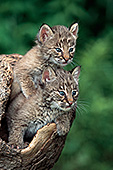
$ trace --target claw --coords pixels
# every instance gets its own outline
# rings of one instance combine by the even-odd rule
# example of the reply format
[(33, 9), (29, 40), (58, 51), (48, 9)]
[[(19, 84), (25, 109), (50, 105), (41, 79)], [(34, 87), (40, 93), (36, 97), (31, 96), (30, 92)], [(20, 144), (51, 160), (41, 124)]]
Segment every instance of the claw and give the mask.
[(17, 149), (20, 149), (19, 145), (18, 147), (17, 145)]
[(13, 149), (21, 149), (21, 147), (11, 144), (12, 145), (8, 145)]

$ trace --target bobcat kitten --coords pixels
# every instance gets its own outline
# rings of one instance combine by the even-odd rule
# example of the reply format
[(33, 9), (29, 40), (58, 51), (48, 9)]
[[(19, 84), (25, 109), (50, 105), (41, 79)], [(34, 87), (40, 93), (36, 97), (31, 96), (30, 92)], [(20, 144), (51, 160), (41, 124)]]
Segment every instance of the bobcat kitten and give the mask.
[(38, 87), (36, 94), (32, 96), (28, 99), (25, 98), (22, 93), (15, 98), (9, 106), (6, 116), (8, 125), (9, 135), (9, 144), (14, 145), (16, 145), (20, 147), (23, 147), (24, 141), (24, 137), (28, 138), (33, 137), (36, 133), (38, 129), (39, 129), (48, 123), (53, 122), (55, 122), (57, 127), (57, 131), (58, 135), (64, 135), (69, 132), (70, 126), (70, 120), (73, 113), (76, 109), (77, 105), (77, 101), (79, 92), (78, 85), (78, 80), (80, 72), (80, 68), (79, 66), (74, 69), (75, 70), (71, 73), (62, 69), (57, 69), (55, 73), (51, 67), (46, 68), (43, 72), (42, 75), (43, 89), (42, 87)]
[(36, 42), (36, 46), (35, 46), (29, 51), (26, 54), (16, 65), (14, 69), (14, 80), (12, 86), (12, 90), (11, 99), (12, 99), (16, 96), (17, 92), (18, 94), (21, 90), (24, 95), (27, 98), (33, 94), (38, 86), (38, 83), (40, 79), (41, 74), (45, 67), (49, 65), (53, 67), (56, 70), (58, 66), (62, 67), (66, 65), (72, 61), (74, 55), (78, 30), (78, 25), (79, 24), (75, 23), (74, 24), (69, 27), (71, 28), (68, 28), (64, 26), (55, 26), (51, 28), (46, 24), (42, 25), (37, 36)]

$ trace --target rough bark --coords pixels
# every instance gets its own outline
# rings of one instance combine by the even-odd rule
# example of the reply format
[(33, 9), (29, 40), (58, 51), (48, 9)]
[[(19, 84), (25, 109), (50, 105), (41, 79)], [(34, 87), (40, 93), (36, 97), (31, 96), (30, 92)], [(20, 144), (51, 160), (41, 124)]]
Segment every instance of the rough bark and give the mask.
[[(0, 170), (14, 170), (12, 169), (21, 170), (36, 170), (34, 169), (43, 170), (50, 170), (58, 159), (61, 153), (65, 143), (66, 137), (67, 135), (61, 137), (57, 135), (56, 129), (56, 125), (53, 123), (50, 124), (45, 126), (37, 132), (37, 133), (27, 148), (21, 150), (19, 149), (13, 149), (6, 143), (8, 142), (7, 137), (8, 139), (7, 125), (5, 119), (5, 109), (10, 93), (10, 88), (13, 77), (12, 76), (12, 69), (17, 61), (21, 59), (23, 57), (22, 56), (18, 54), (14, 54), (12, 55), (1, 55), (0, 58), (0, 90), (1, 88), (0, 95)], [(70, 115), (70, 121), (72, 125), (72, 123), (75, 117), (75, 113), (74, 113)]]
[[(11, 170), (15, 169), (20, 170), (36, 170), (34, 169), (43, 170), (51, 170), (55, 163), (58, 159), (61, 153), (65, 143), (66, 137), (68, 135), (62, 136), (58, 136), (56, 131), (56, 127), (55, 123), (52, 123), (45, 126), (37, 132), (33, 139), (27, 148), (23, 149), (12, 149), (6, 142), (1, 139), (0, 140), (0, 169), (3, 170)], [(75, 113), (74, 115), (74, 112), (73, 114), (70, 121), (73, 122)], [(0, 135), (2, 135), (4, 132), (5, 131), (1, 131)]]
[(1, 122), (2, 116), (4, 116), (7, 103), (8, 102), (11, 91), (11, 87), (13, 79), (13, 69), (17, 61), (18, 62), (23, 56), (19, 54), (11, 54), (9, 55), (0, 55), (0, 124), (1, 126)]

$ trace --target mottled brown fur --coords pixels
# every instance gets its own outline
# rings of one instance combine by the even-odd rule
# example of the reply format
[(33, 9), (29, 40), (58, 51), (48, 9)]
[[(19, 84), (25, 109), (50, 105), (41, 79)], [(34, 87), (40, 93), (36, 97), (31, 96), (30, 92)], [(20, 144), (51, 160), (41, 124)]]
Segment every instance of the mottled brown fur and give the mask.
[(63, 26), (55, 26), (52, 28), (45, 24), (41, 27), (37, 36), (36, 45), (29, 51), (27, 53), (17, 64), (14, 69), (14, 80), (12, 86), (12, 88), (11, 101), (21, 90), (22, 92), (26, 98), (28, 98), (34, 94), (32, 93), (35, 93), (38, 86), (41, 74), (45, 67), (49, 65), (53, 67), (56, 71), (57, 67), (61, 67), (66, 65), (72, 61), (74, 55), (76, 42), (78, 30), (78, 25), (79, 24), (75, 23), (68, 29), (67, 27)]
[(37, 131), (37, 130), (48, 123), (52, 122), (52, 121), (56, 123), (57, 127), (57, 131), (59, 135), (63, 135), (67, 134), (70, 128), (70, 121), (69, 117), (71, 116), (72, 112), (76, 110), (77, 105), (78, 93), (78, 79), (80, 71), (80, 67), (76, 67), (72, 74), (69, 72), (65, 71), (62, 69), (57, 69), (55, 72), (49, 67), (43, 71), (42, 76), (42, 86), (37, 88), (36, 94), (32, 96), (28, 99), (25, 98), (22, 93), (17, 96), (12, 102), (9, 106), (6, 116), (7, 118), (9, 134), (9, 144), (14, 145), (18, 145), (19, 147), (23, 147), (23, 140), (25, 135), (28, 138), (33, 136)]
[(13, 79), (13, 69), (17, 61), (18, 62), (22, 57), (22, 55), (16, 54), (13, 54), (9, 55), (0, 55), (0, 123), (1, 121), (1, 117), (4, 115), (7, 102), (9, 99), (9, 98), (11, 91), (11, 87)]

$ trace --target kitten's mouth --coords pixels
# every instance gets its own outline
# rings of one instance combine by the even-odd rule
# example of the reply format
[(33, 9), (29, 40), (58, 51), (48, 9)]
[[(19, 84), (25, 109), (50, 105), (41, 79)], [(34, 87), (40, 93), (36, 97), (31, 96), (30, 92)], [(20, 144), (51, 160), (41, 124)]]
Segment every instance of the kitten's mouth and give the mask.
[(71, 108), (71, 106), (67, 106), (66, 108)]
[(64, 66), (65, 66), (69, 63), (71, 63), (69, 61), (65, 62), (67, 61), (63, 61), (59, 60), (58, 62), (57, 60), (57, 64)]
[(73, 108), (74, 104), (74, 103), (69, 105), (65, 105), (60, 103), (61, 104), (55, 103), (57, 102), (52, 102), (51, 108), (54, 109), (52, 108), (56, 108), (63, 111), (69, 111)]
[(70, 109), (73, 108), (74, 104), (75, 103), (73, 103), (69, 104), (67, 107), (66, 105), (66, 109)]
[(64, 107), (61, 108), (65, 111), (68, 111), (72, 109), (73, 105), (72, 104)]
[(67, 65), (69, 63), (67, 62), (62, 62), (63, 65)]
[(65, 66), (70, 63), (71, 63), (72, 60), (70, 59), (66, 61), (65, 60), (61, 60), (58, 58), (57, 58), (53, 60), (54, 63), (60, 65), (61, 66)]
[(71, 60), (69, 60), (62, 62), (62, 61), (60, 62), (64, 65), (68, 65), (67, 64), (71, 63)]
[(71, 110), (71, 106), (67, 106), (67, 107), (61, 109), (64, 111), (70, 111)]

